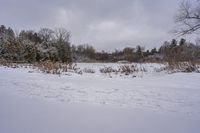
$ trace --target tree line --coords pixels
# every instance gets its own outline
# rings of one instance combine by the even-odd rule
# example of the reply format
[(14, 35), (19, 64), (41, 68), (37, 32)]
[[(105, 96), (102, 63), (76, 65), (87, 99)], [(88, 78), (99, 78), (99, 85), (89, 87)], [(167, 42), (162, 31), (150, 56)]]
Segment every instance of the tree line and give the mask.
[(53, 30), (46, 28), (42, 28), (37, 32), (36, 32), (32, 30), (23, 30), (18, 33), (15, 33), (12, 29), (11, 27), (7, 28), (3, 25), (1, 25), (0, 28), (0, 57), (10, 61), (17, 62), (25, 62), (32, 63), (46, 60), (50, 60), (54, 62), (63, 62), (68, 63), (72, 62), (71, 52), (70, 39), (71, 34), (66, 29), (62, 28), (58, 28), (54, 30)]
[(200, 61), (200, 45), (191, 43), (182, 38), (179, 42), (175, 39), (170, 40), (172, 41), (166, 41), (158, 48), (153, 48), (149, 50), (145, 50), (145, 48), (139, 45), (134, 48), (130, 47), (127, 47), (122, 50), (116, 50), (113, 52), (109, 53), (104, 51), (98, 52), (91, 46), (87, 45), (83, 45), (73, 46), (72, 47), (73, 58), (74, 56), (76, 61), (89, 61), (110, 62), (126, 61), (131, 62), (167, 62), (174, 63), (172, 62), (196, 61)]
[(42, 28), (37, 32), (30, 30), (23, 30), (16, 34), (11, 27), (6, 28), (3, 24), (0, 27), (0, 57), (9, 61), (15, 62), (30, 63), (39, 62), (48, 60), (54, 62), (70, 63), (75, 62), (116, 62), (120, 61), (137, 62), (173, 62), (196, 61), (200, 61), (200, 45), (188, 42), (184, 39), (178, 40), (174, 39), (170, 41), (166, 41), (158, 48), (154, 48), (149, 50), (145, 50), (145, 48), (139, 45), (135, 48), (127, 47), (122, 50), (116, 50), (113, 52), (107, 52), (103, 51), (99, 52), (92, 46), (87, 44), (79, 45), (72, 45), (70, 41), (71, 33), (63, 28), (58, 28), (53, 30), (48, 28)]

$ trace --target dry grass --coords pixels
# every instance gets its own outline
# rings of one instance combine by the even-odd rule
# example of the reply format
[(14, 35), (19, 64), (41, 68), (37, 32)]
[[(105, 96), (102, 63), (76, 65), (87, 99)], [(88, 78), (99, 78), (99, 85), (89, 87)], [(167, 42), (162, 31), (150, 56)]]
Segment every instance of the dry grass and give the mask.
[(59, 63), (55, 63), (50, 61), (45, 61), (43, 62), (36, 63), (33, 65), (39, 69), (39, 70), (45, 73), (58, 74), (60, 75), (61, 73), (69, 71), (67, 70), (71, 68), (72, 67), (68, 64)]
[(175, 72), (199, 72), (198, 68), (199, 70), (199, 65), (193, 62), (176, 62), (168, 64), (167, 69), (172, 71)]
[(122, 65), (118, 67), (120, 68), (116, 69), (113, 69), (115, 68), (109, 67), (101, 68), (100, 71), (101, 73), (108, 74), (115, 73), (113, 74), (118, 74), (122, 75), (120, 74), (127, 75), (127, 76), (133, 74), (137, 72), (144, 72), (147, 70), (143, 67), (140, 67), (135, 64), (131, 64), (133, 65)]
[(19, 68), (20, 66), (21, 65), (17, 63), (13, 63), (10, 61), (6, 60), (2, 58), (0, 58), (0, 65), (3, 66), (13, 68)]

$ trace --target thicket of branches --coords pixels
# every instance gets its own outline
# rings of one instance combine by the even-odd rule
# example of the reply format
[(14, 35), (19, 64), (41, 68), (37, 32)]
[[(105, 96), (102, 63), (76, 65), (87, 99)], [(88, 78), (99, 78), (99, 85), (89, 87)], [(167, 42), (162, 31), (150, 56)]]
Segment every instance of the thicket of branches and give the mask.
[(174, 39), (170, 41), (165, 41), (162, 46), (158, 48), (154, 48), (150, 50), (145, 50), (145, 48), (138, 45), (136, 48), (127, 47), (122, 50), (115, 50), (114, 52), (110, 53), (104, 51), (100, 52), (96, 52), (95, 48), (91, 46), (87, 45), (82, 45), (74, 46), (73, 44), (72, 49), (73, 57), (74, 61), (83, 62), (95, 61), (100, 62), (116, 62), (120, 61), (137, 62), (169, 62), (170, 64), (180, 62), (200, 62), (200, 45), (191, 43), (186, 41), (185, 39), (181, 39), (178, 41)]
[(0, 28), (0, 57), (7, 61), (14, 62), (31, 63), (48, 61), (64, 63), (68, 64), (74, 62), (116, 62), (124, 60), (130, 62), (167, 62), (171, 63), (180, 62), (200, 62), (200, 47), (198, 44), (194, 44), (187, 42), (184, 38), (178, 41), (174, 39), (171, 41), (167, 41), (159, 48), (154, 48), (150, 50), (145, 50), (145, 48), (139, 45), (135, 48), (127, 47), (122, 50), (116, 50), (110, 53), (103, 51), (99, 52), (95, 50), (95, 48), (91, 46), (86, 44), (82, 45), (71, 45), (70, 40), (71, 34), (65, 29), (61, 28), (53, 30), (52, 29), (44, 28), (41, 29), (37, 32), (29, 30), (23, 30), (16, 35), (13, 30), (2, 25)]
[(57, 62), (68, 63), (72, 62), (71, 54), (70, 33), (66, 29), (60, 28), (53, 30), (47, 28), (43, 28), (38, 32), (37, 32), (30, 30), (23, 30), (16, 34), (11, 27), (7, 28), (3, 25), (1, 25), (0, 28), (0, 57), (13, 62), (25, 62), (32, 63), (41, 61), (50, 60), (53, 62)]
[(175, 17), (175, 21), (177, 24), (177, 30), (176, 28), (175, 33), (182, 35), (197, 33), (199, 32), (200, 28), (200, 0), (183, 0), (180, 5), (179, 10), (176, 16)]

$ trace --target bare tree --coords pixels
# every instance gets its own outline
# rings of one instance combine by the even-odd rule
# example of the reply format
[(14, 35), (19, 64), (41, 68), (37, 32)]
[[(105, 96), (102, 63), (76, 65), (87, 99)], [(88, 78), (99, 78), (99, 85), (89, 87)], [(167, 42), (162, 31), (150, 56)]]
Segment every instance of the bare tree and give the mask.
[(63, 28), (56, 28), (55, 31), (55, 36), (56, 40), (60, 41), (61, 42), (69, 42), (70, 41), (71, 33), (67, 30)]
[(48, 28), (41, 28), (39, 31), (39, 35), (43, 41), (47, 42), (53, 39), (53, 35), (54, 31)]
[(133, 48), (127, 47), (123, 49), (123, 53), (125, 58), (125, 60), (132, 62), (133, 61), (135, 49)]
[(71, 35), (70, 32), (63, 28), (58, 28), (54, 30), (56, 31), (54, 33), (55, 37), (55, 41), (57, 46), (58, 51), (58, 55), (60, 59), (64, 64), (64, 62), (67, 63), (71, 63), (72, 59), (71, 53), (70, 40)]
[(176, 22), (178, 27), (176, 31), (175, 29), (175, 33), (180, 34), (178, 35), (183, 35), (195, 33), (199, 31), (200, 27), (200, 0), (196, 0), (192, 1), (184, 0), (180, 5), (179, 12), (175, 17), (175, 22)]

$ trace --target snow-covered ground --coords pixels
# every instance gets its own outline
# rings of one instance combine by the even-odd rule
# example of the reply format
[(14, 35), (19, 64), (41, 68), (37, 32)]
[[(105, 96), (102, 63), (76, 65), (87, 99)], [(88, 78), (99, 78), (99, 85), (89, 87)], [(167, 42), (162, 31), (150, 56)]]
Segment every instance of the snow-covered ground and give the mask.
[(143, 64), (139, 66), (147, 71), (135, 73), (136, 77), (121, 75), (108, 75), (100, 73), (98, 69), (110, 66), (114, 68), (119, 66), (119, 64), (98, 64), (82, 63), (77, 65), (82, 69), (86, 68), (94, 69), (96, 73), (84, 73), (81, 75), (74, 73), (70, 73), (67, 75), (59, 75), (46, 74), (27, 68), (10, 68), (0, 67), (0, 132), (13, 133), (23, 133), (28, 132), (47, 133), (62, 132), (83, 133), (94, 132), (119, 133), (145, 132), (152, 133), (158, 132), (195, 133), (199, 133), (200, 129), (198, 125), (200, 121), (200, 73), (181, 73), (167, 74), (165, 71), (157, 72), (165, 66), (158, 64)]

